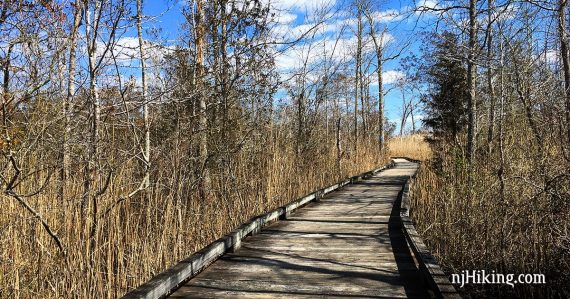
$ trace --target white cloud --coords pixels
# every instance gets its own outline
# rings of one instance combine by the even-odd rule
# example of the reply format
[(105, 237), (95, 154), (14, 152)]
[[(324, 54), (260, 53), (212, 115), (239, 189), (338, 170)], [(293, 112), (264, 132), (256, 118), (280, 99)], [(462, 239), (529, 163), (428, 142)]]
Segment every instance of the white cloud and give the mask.
[[(115, 45), (110, 45), (113, 47), (106, 52), (106, 58), (112, 59), (113, 55), (118, 62), (126, 62), (137, 57), (138, 55), (138, 47), (139, 45), (138, 38), (132, 37), (123, 37), (118, 40)], [(105, 51), (106, 45), (98, 42), (96, 52), (97, 57), (101, 57)]]
[[(390, 70), (382, 72), (382, 76), (383, 82), (384, 85), (397, 83), (397, 82), (406, 78), (406, 76), (403, 72), (395, 70)], [(371, 86), (378, 86), (378, 82), (377, 75), (378, 74), (375, 73), (371, 74), (372, 78)]]
[[(140, 54), (139, 51), (139, 42), (137, 37), (121, 37), (114, 45), (110, 45), (111, 48), (105, 54), (105, 64), (113, 64), (113, 55), (119, 65), (120, 66), (127, 66), (138, 67), (139, 63), (138, 62)], [(159, 64), (163, 61), (164, 56), (174, 49), (173, 47), (160, 45), (151, 41), (143, 40), (143, 42), (145, 53), (145, 60), (147, 60), (147, 66), (152, 67), (152, 63)], [(97, 57), (101, 57), (105, 52), (106, 45), (102, 43), (98, 42), (96, 52)]]
[(278, 12), (274, 18), (274, 20), (275, 22), (281, 24), (289, 24), (296, 20), (298, 16), (295, 14), (287, 12)]
[(393, 70), (389, 70), (384, 72), (383, 71), (382, 77), (383, 75), (383, 84), (391, 84), (395, 83), (400, 80), (404, 79), (406, 77), (404, 73), (400, 71)]
[(543, 53), (539, 55), (539, 60), (545, 63), (550, 64), (557, 64), (559, 60), (558, 61), (559, 54), (557, 50), (552, 49), (548, 49)]
[(301, 63), (301, 59), (292, 52), (291, 51), (287, 51), (276, 56), (275, 61), (277, 69), (281, 71), (282, 72), (292, 69), (296, 67)]
[(316, 63), (326, 58), (329, 59), (341, 60), (341, 59), (350, 57), (353, 53), (356, 40), (355, 38), (349, 38), (339, 39), (337, 42), (332, 36), (327, 38), (323, 38), (306, 44), (293, 47), (282, 53), (276, 57), (276, 62), (278, 70), (282, 72), (286, 72), (296, 68), (301, 68), (306, 61), (308, 65)]
[(332, 6), (337, 2), (334, 0), (266, 0), (274, 8), (281, 10), (285, 10), (298, 9), (302, 10), (309, 9), (309, 10), (316, 9), (324, 7)]
[(441, 8), (438, 2), (439, 1), (429, 0), (422, 0), (417, 3), (416, 8), (418, 11), (423, 12)]
[(385, 23), (402, 20), (403, 16), (404, 15), (397, 10), (391, 9), (390, 10), (382, 11), (375, 12), (373, 15), (374, 20), (381, 23)]
[(422, 16), (428, 19), (439, 16), (442, 14), (441, 8), (442, 10), (445, 6), (444, 1), (434, 0), (419, 0), (414, 7), (409, 7), (409, 11), (414, 12), (416, 16)]
[(277, 38), (281, 38), (285, 40), (295, 40), (303, 37), (309, 38), (322, 36), (337, 32), (341, 29), (337, 23), (322, 23), (320, 24), (308, 22), (303, 24), (298, 25), (282, 24), (276, 26), (272, 29), (275, 34)]
[[(278, 71), (285, 72), (297, 68), (302, 67), (305, 61), (310, 65), (326, 59), (332, 59), (338, 62), (350, 59), (354, 57), (356, 53), (357, 38), (354, 36), (336, 39), (338, 38), (329, 34), (324, 34), (319, 38), (304, 44), (293, 47), (284, 52), (276, 56), (276, 63)], [(362, 50), (364, 54), (369, 54), (375, 51), (373, 41), (367, 36), (363, 39)], [(383, 45), (386, 45), (395, 39), (390, 33), (385, 33)]]
[[(499, 9), (493, 13), (493, 18), (497, 21), (504, 21), (511, 20), (517, 18), (517, 16), (520, 10), (517, 6), (512, 5)], [(487, 19), (484, 21), (487, 22)]]
[(311, 30), (316, 30), (312, 28), (314, 28), (317, 24), (305, 23), (306, 24), (296, 25), (297, 26), (287, 24), (283, 25), (278, 25), (273, 28), (273, 32), (278, 36), (276, 37), (286, 40), (294, 40), (300, 38)]

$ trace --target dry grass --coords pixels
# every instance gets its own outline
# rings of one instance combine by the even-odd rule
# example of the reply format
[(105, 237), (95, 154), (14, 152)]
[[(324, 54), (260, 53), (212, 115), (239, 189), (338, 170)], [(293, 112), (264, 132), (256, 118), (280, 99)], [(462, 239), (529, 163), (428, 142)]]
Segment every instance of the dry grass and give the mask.
[[(339, 174), (335, 166), (336, 152), (333, 142), (308, 148), (305, 155), (311, 159), (298, 160), (291, 142), (275, 135), (268, 147), (256, 147), (257, 151), (246, 150), (236, 153), (224, 164), (212, 169), (212, 197), (207, 201), (202, 201), (197, 197), (195, 187), (192, 183), (192, 165), (173, 149), (163, 152), (154, 166), (152, 189), (133, 198), (114, 205), (123, 196), (137, 187), (135, 162), (125, 163), (115, 173), (107, 191), (99, 197), (96, 230), (93, 240), (88, 240), (91, 217), (81, 215), (80, 204), (82, 179), (76, 174), (67, 185), (65, 202), (57, 198), (57, 181), (55, 180), (41, 193), (26, 199), (29, 204), (37, 208), (61, 239), (67, 252), (66, 256), (61, 255), (37, 220), (28, 213), (12, 198), (3, 195), (0, 199), (0, 280), (0, 298), (115, 298), (120, 296), (226, 233), (253, 216), (275, 208), (311, 191), (333, 183), (342, 178), (366, 171), (387, 161), (375, 155), (373, 142), (360, 144), (356, 153), (346, 154)], [(19, 186), (19, 191), (33, 190), (47, 177), (47, 172), (39, 172)], [(40, 161), (29, 160), (30, 166)], [(113, 162), (112, 156), (107, 160)]]
[(427, 135), (421, 134), (415, 134), (413, 135), (408, 135), (401, 137), (395, 137), (389, 140), (388, 145), (389, 156), (402, 157), (408, 157), (414, 159), (423, 161), (431, 158), (432, 154), (431, 149), (425, 139)]
[[(505, 187), (503, 191), (498, 177), (500, 160), (495, 157), (478, 157), (473, 185), (470, 189), (467, 182), (467, 164), (457, 149), (452, 147), (442, 147), (437, 159), (421, 165), (419, 174), (412, 187), (412, 216), (420, 233), (429, 247), (441, 262), (448, 273), (459, 273), (463, 270), (494, 270), (498, 273), (541, 273), (546, 275), (547, 285), (517, 285), (514, 289), (506, 285), (470, 285), (461, 290), (465, 296), (474, 298), (491, 297), (559, 298), (569, 291), (570, 277), (565, 269), (570, 268), (570, 226), (569, 181), (564, 169), (564, 163), (556, 149), (549, 153), (528, 147), (529, 141), (513, 130), (509, 146), (505, 151), (506, 160)], [(549, 159), (536, 159), (540, 154)], [(557, 146), (552, 141), (550, 149)]]

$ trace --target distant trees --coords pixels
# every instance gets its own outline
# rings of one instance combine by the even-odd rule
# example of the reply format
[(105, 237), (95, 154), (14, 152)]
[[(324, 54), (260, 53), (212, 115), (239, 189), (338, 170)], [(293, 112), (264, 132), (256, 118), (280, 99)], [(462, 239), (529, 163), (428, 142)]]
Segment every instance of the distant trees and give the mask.
[[(436, 14), (448, 33), (455, 35), (455, 48), (452, 53), (445, 54), (437, 53), (438, 57), (447, 57), (457, 68), (466, 68), (465, 87), (469, 96), (466, 100), (467, 117), (465, 143), (465, 157), (471, 165), (477, 164), (473, 159), (484, 156), (483, 151), (490, 153), (497, 140), (495, 129), (504, 116), (497, 109), (497, 104), (502, 101), (505, 109), (511, 109), (513, 105), (504, 103), (510, 98), (507, 92), (513, 92), (518, 101), (523, 112), (521, 116), (527, 121), (532, 135), (539, 148), (544, 141), (544, 132), (540, 132), (540, 114), (544, 110), (536, 108), (539, 102), (543, 105), (560, 105), (555, 101), (535, 100), (536, 85), (533, 81), (538, 71), (548, 80), (544, 83), (553, 84), (553, 78), (559, 75), (561, 90), (566, 95), (566, 59), (568, 55), (565, 16), (566, 1), (559, 1), (554, 4), (548, 5), (540, 1), (515, 3), (508, 1), (489, 0), (484, 7), (478, 4), (482, 1), (470, 1), (468, 6), (456, 5), (452, 2), (442, 5), (417, 7), (419, 11)], [(531, 31), (538, 26), (545, 25), (548, 21), (551, 25), (547, 26), (545, 36), (536, 36)], [(455, 125), (443, 127), (454, 136), (457, 131)], [(544, 46), (532, 48), (531, 42), (544, 42)], [(559, 64), (557, 69), (552, 67), (554, 53)], [(522, 23), (516, 24), (512, 19), (519, 15)], [(564, 101), (562, 111), (566, 120), (566, 99)], [(428, 62), (433, 53), (429, 53), (423, 57)], [(477, 137), (485, 135), (484, 140)], [(456, 22), (462, 18), (465, 22)], [(555, 38), (557, 46), (552, 43)], [(431, 119), (431, 126), (435, 125)], [(480, 142), (483, 146), (476, 145)]]

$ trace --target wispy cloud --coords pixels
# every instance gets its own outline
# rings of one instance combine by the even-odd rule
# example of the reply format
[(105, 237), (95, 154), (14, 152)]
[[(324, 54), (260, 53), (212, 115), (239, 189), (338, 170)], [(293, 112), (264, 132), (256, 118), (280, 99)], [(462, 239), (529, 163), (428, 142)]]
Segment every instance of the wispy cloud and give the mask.
[(432, 11), (435, 9), (440, 9), (441, 7), (441, 5), (435, 0), (420, 0), (416, 5), (416, 11), (421, 12), (427, 12)]
[[(139, 42), (137, 37), (122, 37), (113, 44), (109, 46), (109, 50), (105, 53), (106, 44), (100, 43), (97, 44), (96, 55), (100, 58), (104, 53), (105, 55), (104, 59), (109, 63), (113, 63), (113, 57), (120, 66), (126, 66), (137, 67), (140, 58), (139, 47)], [(173, 50), (173, 46), (164, 46), (147, 40), (143, 40), (143, 44), (145, 52), (145, 59), (156, 64), (161, 64), (165, 56)], [(150, 67), (154, 66), (150, 63), (146, 63)]]
[(264, 0), (270, 4), (273, 8), (283, 10), (308, 10), (332, 6), (336, 4), (336, 0)]
[[(397, 70), (388, 70), (382, 72), (382, 77), (383, 83), (384, 85), (393, 84), (405, 79), (406, 77), (405, 73), (402, 72)], [(374, 86), (378, 86), (378, 78), (376, 73), (369, 74), (372, 78), (371, 85)]]
[(375, 21), (382, 23), (387, 23), (402, 20), (404, 15), (401, 11), (393, 9), (389, 9), (391, 10), (380, 11), (374, 12), (373, 17)]

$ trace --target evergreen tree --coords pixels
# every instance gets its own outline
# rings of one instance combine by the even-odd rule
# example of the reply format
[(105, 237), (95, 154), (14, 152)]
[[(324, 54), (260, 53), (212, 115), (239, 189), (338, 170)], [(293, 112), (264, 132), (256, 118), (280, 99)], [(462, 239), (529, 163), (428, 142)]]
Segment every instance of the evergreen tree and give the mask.
[(425, 67), (425, 79), (429, 86), (428, 92), (422, 99), (425, 105), (426, 116), (424, 119), (424, 124), (432, 129), (435, 138), (443, 138), (450, 141), (456, 140), (457, 136), (464, 128), (467, 122), (467, 108), (466, 104), (469, 95), (467, 85), (467, 71), (465, 66), (460, 59), (458, 39), (453, 33), (448, 32), (444, 32), (424, 54), (427, 63)]

